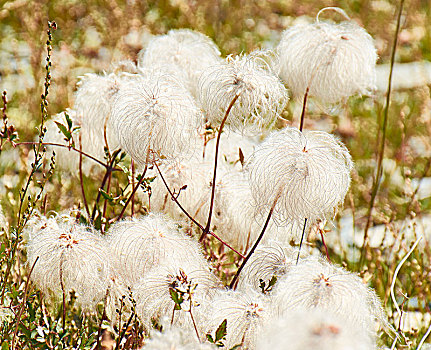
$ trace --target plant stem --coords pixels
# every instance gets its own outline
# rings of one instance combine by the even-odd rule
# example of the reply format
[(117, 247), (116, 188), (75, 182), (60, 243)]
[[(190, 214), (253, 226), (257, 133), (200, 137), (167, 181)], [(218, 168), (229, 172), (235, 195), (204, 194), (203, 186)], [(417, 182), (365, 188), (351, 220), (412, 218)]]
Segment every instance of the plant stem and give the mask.
[(257, 240), (248, 254), (242, 263), (240, 267), (236, 273), (229, 286), (231, 290), (236, 288), (236, 284), (239, 276), (244, 267), (256, 249), (260, 242), (266, 230), (277, 202), (279, 197), (280, 196), (277, 196), (270, 210), (264, 225), (260, 234)]
[[(100, 165), (106, 168), (110, 167), (102, 161), (86, 153), (68, 145), (61, 144), (48, 142), (44, 142), (40, 144), (46, 146), (53, 146), (58, 147), (67, 148), (74, 151), (79, 153), (88, 158), (94, 161)], [(39, 143), (37, 142), (32, 142), (26, 141), (28, 142), (22, 142), (14, 143), (14, 146), (29, 145), (35, 145)], [(118, 168), (114, 168), (110, 170), (113, 171), (122, 171), (122, 169)]]
[(298, 264), (300, 256), (300, 252), (302, 247), (303, 241), (305, 234), (306, 227), (307, 223), (307, 218), (305, 218), (304, 223), (304, 225), (301, 237), (298, 253), (296, 262), (296, 266)]
[(22, 301), (17, 315), (16, 324), (13, 336), (11, 348), (13, 350), (15, 349), (15, 341), (18, 331), (18, 329), (20, 321), (24, 308), (25, 303), (27, 299), (28, 291), (30, 284), (29, 285), (30, 279), (30, 277), (36, 264), (39, 259), (39, 255), (34, 262), (30, 270), (25, 286), (24, 292), (24, 296)]
[(83, 178), (82, 163), (83, 159), (82, 150), (81, 135), (79, 135), (80, 148), (79, 159), (79, 174), (81, 190), (83, 198), (84, 207), (88, 216), (89, 217), (90, 217), (90, 213), (84, 187)]
[(217, 167), (218, 159), (219, 148), (221, 136), (224, 126), (232, 108), (239, 97), (237, 93), (229, 105), (226, 111), (223, 119), (220, 125), (217, 136), (215, 153), (214, 166), (212, 185), (209, 211), (207, 223), (205, 227), (199, 240), (201, 242), (205, 236), (209, 233), (211, 222), (214, 202), (216, 182)]
[(304, 124), (305, 115), (306, 107), (308, 96), (309, 90), (309, 86), (307, 86), (306, 92), (305, 92), (303, 100), (302, 113), (301, 112), (300, 125), (299, 130), (302, 132)]
[[(178, 206), (183, 213), (197, 226), (202, 230), (202, 233), (204, 231), (204, 227), (191, 216), (179, 202), (177, 198), (170, 189), (164, 177), (163, 176), (159, 167), (155, 161), (153, 161), (153, 163), (156, 167), (161, 178), (171, 198)], [(225, 242), (214, 233), (210, 230), (209, 230), (208, 234), (209, 234), (215, 238), (224, 245), (226, 246), (240, 256), (240, 257), (245, 258), (245, 256), (239, 252), (227, 243)]]
[(397, 19), (396, 29), (393, 43), (390, 64), (390, 68), (384, 113), (384, 116), (382, 130), (382, 138), (379, 151), (378, 158), (378, 162), (376, 175), (374, 180), (371, 198), (369, 206), (367, 220), (366, 225), (364, 231), (364, 238), (361, 252), (360, 265), (361, 267), (365, 258), (365, 247), (368, 242), (368, 231), (370, 227), (371, 223), (372, 213), (374, 206), (374, 204), (379, 187), (382, 174), (382, 165), (384, 154), (389, 110), (391, 92), (392, 82), (393, 68), (395, 60), (395, 56), (398, 39), (401, 23), (401, 17), (403, 9), (404, 1), (405, 0), (401, 0), (398, 14)]

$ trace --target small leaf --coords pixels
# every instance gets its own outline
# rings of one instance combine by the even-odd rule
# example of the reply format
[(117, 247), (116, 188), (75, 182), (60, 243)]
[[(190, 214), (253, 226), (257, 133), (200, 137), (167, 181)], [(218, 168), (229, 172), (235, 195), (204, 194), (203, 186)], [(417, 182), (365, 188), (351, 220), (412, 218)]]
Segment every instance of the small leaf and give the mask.
[(274, 275), (269, 282), (268, 287), (270, 287), (274, 286), (277, 281), (277, 277)]
[(214, 341), (211, 335), (212, 334), (207, 333), (209, 334), (206, 334), (206, 336), (207, 340), (211, 343), (214, 343)]
[(227, 319), (224, 319), (224, 320), (219, 326), (216, 331), (215, 336), (215, 341), (217, 342), (220, 340), (224, 339), (227, 333)]
[(58, 122), (55, 122), (57, 126), (64, 135), (66, 137), (66, 141), (70, 140), (71, 138), (71, 134), (69, 130), (67, 130), (67, 128), (62, 124)]
[(107, 200), (111, 202), (113, 201), (113, 197), (103, 190), (104, 189), (99, 188), (99, 190), (103, 197)]
[(71, 119), (69, 115), (66, 113), (65, 114), (66, 121), (68, 125), (68, 129), (70, 130), (71, 129), (73, 124)]
[(239, 148), (239, 159), (242, 166), (244, 166), (244, 155), (241, 148)]
[(178, 292), (171, 288), (169, 290), (172, 300), (179, 306), (183, 302), (183, 298), (182, 297)]

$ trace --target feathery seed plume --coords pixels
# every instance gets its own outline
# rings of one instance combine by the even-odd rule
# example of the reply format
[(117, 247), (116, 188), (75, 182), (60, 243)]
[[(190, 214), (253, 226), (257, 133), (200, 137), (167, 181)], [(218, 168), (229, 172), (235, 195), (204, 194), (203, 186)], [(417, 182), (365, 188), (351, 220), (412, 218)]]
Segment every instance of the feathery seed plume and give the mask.
[(377, 56), (372, 37), (362, 28), (352, 21), (347, 21), (337, 24), (316, 21), (318, 22), (305, 25), (299, 25), (289, 28), (283, 32), (277, 51), (280, 57), (280, 76), (292, 91), (294, 96), (303, 97), (308, 86), (309, 96), (313, 96), (324, 103), (335, 103), (354, 94), (368, 94), (375, 89), (376, 74), (375, 69)]
[(177, 73), (184, 72), (184, 74), (175, 75), (177, 78), (183, 81), (187, 89), (193, 96), (197, 97), (197, 87), (199, 76), (209, 67), (217, 64), (221, 61), (220, 52), (214, 42), (208, 37), (201, 33), (186, 29), (170, 30), (168, 34), (154, 37), (148, 45), (138, 63), (139, 66), (146, 68), (174, 66)]
[(282, 350), (286, 349), (297, 350), (313, 350), (317, 349), (324, 350), (372, 350), (376, 349), (375, 341), (365, 333), (360, 330), (356, 325), (351, 323), (347, 320), (327, 310), (316, 309), (314, 310), (307, 310), (303, 309), (288, 313), (282, 318), (275, 320), (266, 330), (258, 340), (257, 350)]
[(197, 129), (201, 122), (201, 115), (191, 95), (173, 79), (165, 75), (147, 71), (142, 75), (137, 76), (128, 83), (121, 87), (112, 108), (111, 121), (113, 129), (117, 134), (120, 145), (137, 162), (142, 165), (148, 162), (148, 154), (150, 150), (160, 157), (174, 159), (184, 155), (192, 146), (197, 139)]
[(248, 349), (254, 349), (257, 340), (261, 331), (271, 318), (271, 313), (268, 299), (264, 296), (252, 290), (246, 291), (219, 291), (207, 309), (206, 314), (208, 318), (206, 322), (206, 329), (207, 333), (213, 334), (222, 322), (227, 318), (227, 332), (226, 339), (223, 343), (228, 350), (236, 345), (242, 344), (241, 348)]
[(294, 310), (303, 308), (310, 310), (317, 308), (339, 315), (353, 324), (359, 329), (373, 337), (375, 336), (376, 320), (380, 322), (383, 327), (389, 327), (379, 299), (375, 292), (366, 286), (358, 276), (326, 261), (312, 257), (301, 260), (298, 265), (292, 265), (284, 276), (278, 280), (273, 292), (274, 305), (278, 308), (278, 313), (282, 315)]
[(236, 96), (239, 96), (232, 108), (226, 123), (236, 130), (243, 132), (247, 131), (256, 133), (263, 128), (272, 125), (283, 110), (288, 100), (287, 91), (276, 75), (270, 70), (268, 65), (262, 57), (262, 53), (257, 52), (246, 56), (229, 57), (223, 62), (208, 68), (201, 76), (199, 82), (199, 100), (208, 120), (214, 125), (220, 124), (228, 107)]
[[(129, 286), (136, 282), (150, 270), (166, 260), (173, 260), (181, 262), (190, 259), (201, 261), (202, 257), (200, 248), (197, 243), (185, 235), (180, 233), (177, 226), (170, 220), (162, 215), (150, 214), (138, 219), (132, 218), (121, 221), (110, 227), (107, 238), (109, 247), (113, 253), (115, 266), (126, 282)], [(207, 263), (203, 263), (205, 267)]]
[(295, 128), (288, 127), (279, 131), (274, 132), (258, 147), (248, 163), (250, 174), (252, 192), (258, 204), (258, 210), (266, 214), (277, 199), (277, 204), (274, 211), (274, 219), (281, 224), (286, 224), (293, 221), (300, 223), (307, 217), (309, 222), (334, 215), (338, 207), (342, 204), (350, 184), (350, 172), (353, 165), (350, 154), (345, 146), (333, 136), (325, 132), (315, 131), (306, 131), (302, 132)]
[(58, 222), (45, 225), (46, 220), (42, 219), (42, 224), (30, 235), (27, 247), (28, 263), (31, 267), (38, 256), (39, 258), (30, 277), (46, 296), (61, 298), (63, 284), (66, 295), (72, 290), (76, 291), (78, 297), (77, 302), (83, 307), (92, 307), (104, 299), (108, 284), (108, 278), (111, 268), (104, 242), (98, 233), (87, 227), (75, 223), (71, 220)]

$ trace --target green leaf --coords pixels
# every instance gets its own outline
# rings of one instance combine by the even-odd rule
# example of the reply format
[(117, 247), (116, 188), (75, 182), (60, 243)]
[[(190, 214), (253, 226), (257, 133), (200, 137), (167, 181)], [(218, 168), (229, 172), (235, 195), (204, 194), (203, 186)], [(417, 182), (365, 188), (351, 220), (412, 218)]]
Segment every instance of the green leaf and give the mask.
[(57, 122), (55, 122), (57, 126), (64, 135), (66, 139), (66, 141), (68, 141), (70, 140), (72, 136), (69, 130), (62, 124), (56, 121)]
[(277, 281), (277, 277), (274, 275), (269, 282), (268, 287), (271, 287), (275, 285)]
[(113, 200), (113, 197), (107, 193), (107, 192), (100, 188), (99, 189), (99, 190), (103, 197), (110, 202), (114, 201)]
[(71, 119), (69, 115), (66, 113), (65, 114), (66, 121), (68, 125), (68, 129), (70, 130), (71, 129), (73, 124)]
[(214, 344), (214, 341), (211, 335), (211, 334), (207, 333), (209, 334), (206, 334), (206, 337), (209, 342)]
[(2, 343), (1, 350), (9, 350), (9, 345), (7, 341), (5, 341)]
[(242, 345), (243, 344), (238, 344), (229, 349), (230, 350), (234, 350), (239, 349)]
[(217, 342), (225, 338), (227, 333), (227, 319), (224, 319), (224, 320), (219, 326), (216, 331), (215, 336), (215, 341)]
[(176, 291), (172, 288), (169, 289), (172, 300), (174, 301), (177, 306), (179, 306), (181, 305), (183, 301), (183, 297)]

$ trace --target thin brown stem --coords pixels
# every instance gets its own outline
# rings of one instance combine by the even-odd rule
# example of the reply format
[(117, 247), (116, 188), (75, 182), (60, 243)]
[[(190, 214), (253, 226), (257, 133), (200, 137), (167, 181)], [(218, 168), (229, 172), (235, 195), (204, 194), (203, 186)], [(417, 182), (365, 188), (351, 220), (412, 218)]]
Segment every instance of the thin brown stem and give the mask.
[(192, 300), (190, 297), (190, 304), (189, 306), (190, 310), (189, 309), (190, 316), (194, 327), (195, 333), (196, 331), (197, 338), (200, 344), (201, 340), (199, 334), (194, 317), (192, 313)]
[(225, 115), (220, 125), (217, 136), (215, 153), (214, 166), (212, 185), (209, 211), (207, 223), (199, 240), (201, 242), (205, 236), (209, 233), (211, 222), (214, 202), (215, 194), (216, 181), (217, 169), (218, 158), (219, 148), (221, 136), (224, 126), (232, 108), (239, 97), (238, 93), (233, 99), (226, 110)]
[(64, 284), (63, 279), (63, 256), (61, 256), (60, 261), (60, 272), (59, 270), (60, 278), (60, 284), (62, 292), (62, 322), (63, 330), (65, 330), (66, 309), (66, 296)]
[[(131, 161), (131, 165), (132, 181), (132, 188), (134, 188), (135, 182), (135, 166), (133, 158)], [(135, 216), (134, 215), (134, 211), (135, 201), (134, 196), (132, 196), (131, 205), (131, 217)]]
[(267, 218), (260, 234), (257, 240), (248, 254), (242, 263), (235, 275), (229, 286), (232, 290), (236, 288), (237, 281), (241, 272), (261, 241), (269, 223), (275, 207), (279, 197), (277, 196), (268, 214)]
[(304, 225), (301, 237), (298, 253), (297, 257), (296, 264), (297, 265), (299, 261), (301, 249), (302, 247), (303, 241), (305, 234), (305, 232), (307, 224), (307, 218), (305, 218), (304, 223)]
[[(156, 165), (156, 168), (171, 198), (185, 215), (197, 226), (202, 230), (202, 233), (204, 231), (204, 227), (191, 216), (179, 202), (177, 196), (174, 195), (162, 174), (160, 169), (156, 162), (154, 160), (153, 163), (155, 167)], [(209, 234), (215, 238), (221, 243), (226, 246), (241, 257), (244, 258), (246, 257), (227, 243), (225, 242), (214, 233), (211, 230), (207, 233)]]
[[(106, 168), (110, 167), (102, 161), (74, 147), (67, 145), (55, 143), (47, 142), (43, 142), (42, 145), (47, 146), (52, 146), (64, 148), (75, 151), (92, 160), (102, 166)], [(36, 145), (39, 143), (37, 142), (32, 142), (26, 141), (28, 142), (22, 142), (14, 143), (14, 146), (29, 145)], [(110, 170), (113, 171), (122, 171), (122, 169), (118, 168), (114, 168)]]
[(101, 346), (100, 340), (102, 333), (102, 326), (103, 322), (106, 318), (106, 307), (107, 301), (109, 294), (109, 288), (108, 288), (105, 295), (104, 302), (103, 311), (101, 319), (99, 325), (98, 332), (96, 349), (100, 350), (102, 349)]
[(25, 286), (24, 292), (24, 296), (19, 309), (16, 320), (16, 324), (13, 336), (11, 348), (13, 350), (15, 349), (15, 341), (18, 331), (18, 329), (20, 321), (24, 308), (24, 306), (26, 302), (29, 288), (30, 277), (36, 264), (39, 259), (39, 256), (38, 256), (32, 266), (29, 273)]
[(326, 257), (329, 262), (331, 262), (330, 256), (329, 255), (328, 248), (324, 239), (324, 233), (323, 235), (324, 231), (322, 230), (320, 230), (320, 232), (322, 243), (325, 249), (325, 251)]
[[(106, 193), (110, 194), (109, 193), (111, 185), (112, 176), (112, 172), (109, 173), (108, 181), (106, 191)], [(106, 219), (106, 215), (107, 205), (108, 201), (107, 198), (105, 198), (104, 203), (102, 215), (103, 216), (101, 217)]]
[(390, 67), (387, 91), (385, 105), (383, 122), (382, 129), (382, 140), (381, 140), (378, 158), (377, 170), (373, 185), (372, 193), (368, 211), (367, 222), (364, 231), (364, 238), (361, 253), (360, 264), (361, 266), (365, 257), (365, 247), (368, 242), (368, 232), (371, 224), (372, 212), (374, 207), (374, 203), (379, 189), (382, 172), (382, 164), (384, 155), (388, 118), (392, 85), (393, 65), (394, 67), (396, 49), (397, 47), (398, 37), (401, 25), (401, 17), (403, 9), (404, 4), (404, 0), (401, 0), (398, 14), (397, 19), (396, 29), (393, 43), (390, 63)]
[(306, 106), (308, 97), (309, 90), (309, 86), (307, 86), (306, 92), (305, 92), (303, 100), (302, 113), (301, 112), (300, 125), (299, 130), (302, 132), (304, 124), (305, 114), (306, 110)]
[(82, 148), (81, 135), (79, 135), (79, 151), (80, 149), (79, 158), (79, 174), (81, 190), (83, 198), (84, 207), (87, 213), (88, 217), (90, 217), (90, 213), (88, 203), (86, 197), (84, 186), (83, 178), (82, 163), (83, 159)]

